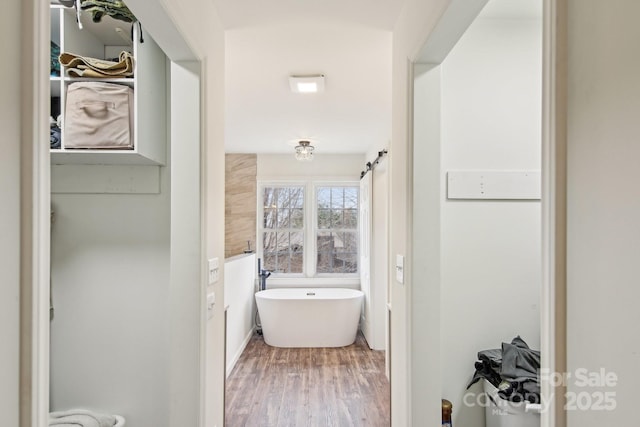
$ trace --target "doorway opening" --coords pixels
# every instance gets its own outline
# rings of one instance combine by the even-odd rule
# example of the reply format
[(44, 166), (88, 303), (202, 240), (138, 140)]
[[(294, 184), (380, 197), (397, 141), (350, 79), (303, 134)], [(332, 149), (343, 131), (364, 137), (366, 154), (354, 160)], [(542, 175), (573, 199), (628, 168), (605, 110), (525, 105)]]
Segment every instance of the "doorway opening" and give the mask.
[[(318, 154), (311, 165), (301, 164), (290, 155), (231, 153), (226, 155), (227, 217), (227, 258), (225, 264), (225, 304), (227, 308), (226, 421), (229, 426), (266, 422), (276, 425), (298, 424), (303, 419), (319, 420), (329, 417), (335, 424), (389, 425), (389, 385), (385, 374), (384, 307), (382, 313), (381, 342), (374, 351), (374, 343), (362, 333), (357, 333), (355, 343), (342, 348), (327, 348), (320, 345), (310, 348), (269, 347), (254, 330), (265, 330), (253, 296), (262, 286), (257, 274), (259, 258), (261, 269), (275, 269), (265, 280), (266, 290), (307, 291), (316, 295), (327, 288), (362, 288), (358, 269), (363, 268), (362, 256), (358, 257), (359, 203), (364, 199), (358, 178), (367, 157), (360, 155)], [(374, 236), (371, 242), (386, 250), (384, 217), (372, 216), (383, 235)], [(385, 190), (386, 171), (382, 160), (373, 184)], [(341, 313), (327, 311), (313, 319), (316, 323), (326, 316), (338, 317)], [(386, 297), (386, 282), (383, 277), (372, 287), (382, 285), (381, 296)], [(283, 235), (287, 237), (281, 248), (273, 244)], [(321, 274), (300, 274), (308, 267)], [(332, 331), (341, 336), (340, 326), (322, 332)], [(309, 331), (304, 340), (320, 336)], [(387, 213), (385, 204), (373, 207)], [(316, 249), (316, 245), (334, 249), (333, 251)], [(387, 255), (373, 252), (378, 259)], [(358, 326), (357, 313), (352, 326)], [(326, 231), (332, 225), (339, 229)], [(305, 223), (305, 230), (298, 230)]]
[[(484, 389), (476, 385), (468, 389), (479, 351), (498, 348), (520, 335), (535, 351), (541, 349), (542, 233), (541, 180), (542, 130), (542, 1), (517, 2), (490, 0), (457, 40), (449, 33), (447, 43), (435, 36), (427, 42), (413, 68), (413, 132), (413, 278), (422, 284), (412, 288), (412, 358), (428, 359), (427, 363), (412, 363), (412, 376), (427, 387), (416, 392), (440, 396), (453, 402), (453, 423), (481, 427), (491, 422), (484, 405), (479, 404)], [(412, 419), (424, 418), (426, 409), (414, 404)], [(498, 190), (505, 182), (510, 191)]]

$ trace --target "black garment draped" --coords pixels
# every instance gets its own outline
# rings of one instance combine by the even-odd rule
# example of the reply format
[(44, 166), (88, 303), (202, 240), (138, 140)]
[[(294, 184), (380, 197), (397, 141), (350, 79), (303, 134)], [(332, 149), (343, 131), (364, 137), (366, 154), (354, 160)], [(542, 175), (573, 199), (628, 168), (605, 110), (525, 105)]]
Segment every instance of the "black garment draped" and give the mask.
[(521, 337), (517, 336), (509, 343), (502, 343), (501, 349), (482, 350), (478, 354), (478, 360), (475, 364), (476, 370), (472, 379), (467, 388), (483, 378), (499, 390), (499, 395), (505, 399), (516, 402), (525, 400), (534, 403), (540, 403), (539, 371), (540, 367), (540, 351), (532, 350)]

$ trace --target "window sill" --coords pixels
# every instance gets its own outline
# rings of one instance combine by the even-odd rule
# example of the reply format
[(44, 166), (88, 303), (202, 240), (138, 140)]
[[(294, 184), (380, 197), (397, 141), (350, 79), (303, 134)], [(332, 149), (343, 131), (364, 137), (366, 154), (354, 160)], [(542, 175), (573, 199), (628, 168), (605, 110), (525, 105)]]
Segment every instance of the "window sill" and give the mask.
[(358, 289), (360, 288), (360, 281), (359, 277), (317, 277), (313, 278), (301, 277), (289, 277), (291, 278), (273, 277), (267, 279), (267, 288), (274, 287), (280, 288), (293, 287), (340, 287)]

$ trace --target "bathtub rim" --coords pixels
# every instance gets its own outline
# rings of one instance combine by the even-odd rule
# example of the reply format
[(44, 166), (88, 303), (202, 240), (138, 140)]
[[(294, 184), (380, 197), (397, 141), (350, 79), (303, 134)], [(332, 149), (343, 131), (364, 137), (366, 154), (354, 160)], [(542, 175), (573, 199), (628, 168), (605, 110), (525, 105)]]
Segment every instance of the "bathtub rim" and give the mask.
[[(254, 294), (256, 299), (281, 300), (303, 301), (316, 300), (343, 300), (354, 299), (364, 297), (364, 292), (358, 289), (344, 288), (319, 288), (305, 287), (303, 288), (274, 288), (258, 291)], [(344, 295), (332, 295), (328, 293), (332, 291), (336, 291)], [(277, 294), (290, 294), (292, 295), (274, 296)], [(309, 292), (313, 292), (314, 295), (308, 295)], [(316, 295), (314, 294), (322, 292), (322, 295)], [(317, 296), (317, 298), (311, 298)]]

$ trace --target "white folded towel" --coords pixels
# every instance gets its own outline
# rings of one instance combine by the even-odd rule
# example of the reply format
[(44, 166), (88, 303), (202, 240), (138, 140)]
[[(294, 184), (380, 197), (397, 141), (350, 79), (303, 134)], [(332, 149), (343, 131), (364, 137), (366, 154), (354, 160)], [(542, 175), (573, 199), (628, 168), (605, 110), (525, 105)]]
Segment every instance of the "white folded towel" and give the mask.
[(49, 426), (66, 427), (113, 427), (116, 423), (116, 419), (113, 415), (97, 413), (88, 410), (78, 409), (71, 409), (73, 410), (55, 412), (49, 413)]

